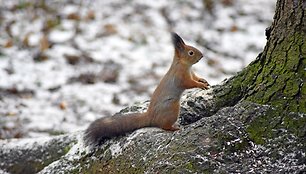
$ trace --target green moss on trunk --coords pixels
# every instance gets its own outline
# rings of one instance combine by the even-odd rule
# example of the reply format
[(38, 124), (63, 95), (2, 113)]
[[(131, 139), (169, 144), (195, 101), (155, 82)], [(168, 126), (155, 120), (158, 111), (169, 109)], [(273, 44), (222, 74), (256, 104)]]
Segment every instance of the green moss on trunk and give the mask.
[(306, 77), (306, 43), (305, 8), (301, 0), (295, 2), (298, 6), (292, 6), (292, 1), (282, 0), (277, 5), (277, 10), (274, 21), (271, 27), (271, 33), (268, 37), (268, 41), (264, 50), (258, 57), (258, 58), (236, 76), (225, 83), (222, 88), (216, 91), (216, 108), (235, 105), (238, 101), (243, 100), (254, 102), (260, 104), (266, 104), (274, 107), (265, 116), (257, 117), (248, 127), (248, 132), (251, 138), (257, 143), (265, 143), (265, 140), (278, 136), (278, 130), (285, 129), (299, 138), (305, 137), (306, 127), (306, 121), (303, 116), (306, 112), (306, 89), (305, 85)]

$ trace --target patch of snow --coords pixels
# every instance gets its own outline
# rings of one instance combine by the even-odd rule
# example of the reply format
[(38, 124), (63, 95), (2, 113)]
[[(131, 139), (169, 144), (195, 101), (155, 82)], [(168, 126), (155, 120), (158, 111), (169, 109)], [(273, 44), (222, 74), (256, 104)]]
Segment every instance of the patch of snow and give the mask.
[[(204, 58), (193, 67), (198, 76), (204, 77), (211, 85), (219, 84), (224, 78), (228, 78), (249, 64), (262, 50), (266, 41), (264, 33), (266, 28), (271, 24), (275, 6), (275, 0), (260, 0), (255, 2), (246, 0), (233, 1), (233, 5), (225, 5), (218, 1), (214, 1), (214, 7), (211, 15), (201, 0), (187, 1), (147, 1), (135, 0), (127, 2), (122, 0), (89, 1), (69, 3), (65, 1), (48, 2), (49, 7), (54, 9), (55, 13), (50, 12), (46, 13), (33, 7), (11, 10), (19, 1), (0, 1), (2, 9), (1, 14), (4, 22), (0, 29), (0, 89), (17, 89), (17, 91), (30, 90), (35, 93), (29, 97), (22, 97), (12, 94), (3, 98), (0, 102), (0, 109), (5, 118), (7, 126), (12, 127), (12, 123), (19, 120), (26, 132), (25, 137), (33, 137), (50, 135), (57, 133), (73, 132), (84, 129), (96, 118), (112, 115), (127, 106), (137, 102), (149, 100), (156, 86), (171, 64), (173, 52), (169, 31), (174, 31), (181, 35), (186, 42), (200, 49), (204, 54)], [(90, 84), (84, 84), (78, 81), (71, 83), (71, 78), (76, 78), (83, 74), (96, 74), (104, 70), (108, 62), (112, 62), (120, 67), (117, 71), (118, 75), (112, 83), (100, 81)], [(39, 51), (40, 39), (46, 33), (51, 44), (50, 48), (43, 52), (47, 58), (43, 61), (34, 60)], [(69, 64), (65, 55), (74, 55), (80, 60), (75, 64)], [(47, 31), (43, 31), (48, 21), (57, 23)], [(75, 12), (81, 18), (77, 21), (67, 17)], [(28, 34), (28, 46), (24, 45), (23, 41)], [(7, 48), (3, 46), (13, 40), (13, 45)], [(7, 113), (15, 113), (14, 118), (4, 115)], [(86, 16), (92, 11), (93, 15), (90, 19)], [(7, 29), (11, 32), (12, 39)]]
[(120, 155), (122, 153), (122, 149), (119, 142), (115, 144), (112, 144), (109, 148), (111, 151), (111, 155), (114, 156)]
[(74, 31), (72, 30), (54, 30), (50, 33), (49, 38), (51, 42), (59, 43), (62, 43), (67, 41), (71, 39), (72, 39), (72, 38), (74, 35)]

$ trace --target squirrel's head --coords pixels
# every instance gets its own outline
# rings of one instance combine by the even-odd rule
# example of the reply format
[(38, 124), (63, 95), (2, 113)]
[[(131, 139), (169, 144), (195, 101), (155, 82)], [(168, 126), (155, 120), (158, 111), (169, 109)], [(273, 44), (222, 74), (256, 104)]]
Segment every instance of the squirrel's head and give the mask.
[(172, 33), (172, 41), (174, 45), (175, 51), (175, 58), (179, 60), (182, 63), (190, 65), (197, 63), (203, 56), (203, 54), (197, 49), (191, 46), (185, 44), (181, 37), (177, 34), (173, 32)]

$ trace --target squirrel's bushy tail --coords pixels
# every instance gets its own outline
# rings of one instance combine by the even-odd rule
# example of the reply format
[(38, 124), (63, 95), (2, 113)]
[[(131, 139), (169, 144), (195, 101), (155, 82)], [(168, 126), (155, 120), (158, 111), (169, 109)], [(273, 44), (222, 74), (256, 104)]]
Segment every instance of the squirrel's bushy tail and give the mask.
[(133, 113), (129, 114), (121, 115), (117, 115), (110, 117), (105, 117), (98, 119), (91, 123), (89, 127), (86, 130), (84, 136), (84, 141), (87, 146), (94, 146), (99, 145), (104, 142), (103, 141), (117, 136), (124, 135), (124, 134), (135, 130), (140, 128), (147, 127), (150, 125), (148, 118), (144, 118), (146, 117), (146, 113)]

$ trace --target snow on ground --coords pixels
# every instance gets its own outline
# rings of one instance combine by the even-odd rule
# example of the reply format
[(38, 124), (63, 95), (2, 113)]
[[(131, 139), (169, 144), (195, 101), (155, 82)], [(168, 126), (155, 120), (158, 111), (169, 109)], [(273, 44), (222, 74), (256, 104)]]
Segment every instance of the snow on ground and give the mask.
[(134, 103), (149, 100), (151, 94), (161, 78), (167, 70), (171, 62), (173, 54), (169, 31), (174, 31), (183, 37), (185, 41), (203, 51), (205, 58), (194, 66), (196, 73), (207, 79), (210, 84), (216, 84), (248, 65), (262, 50), (266, 41), (264, 31), (271, 24), (275, 6), (275, 1), (271, 0), (250, 1), (246, 0), (225, 0), (211, 1), (207, 0), (171, 1), (158, 0), (152, 1), (133, 0), (77, 1), (48, 1), (44, 4), (33, 1), (10, 1), (0, 0), (0, 134), (0, 138), (25, 137), (37, 137), (78, 131), (86, 128), (90, 122), (99, 117), (114, 114), (125, 107)]

